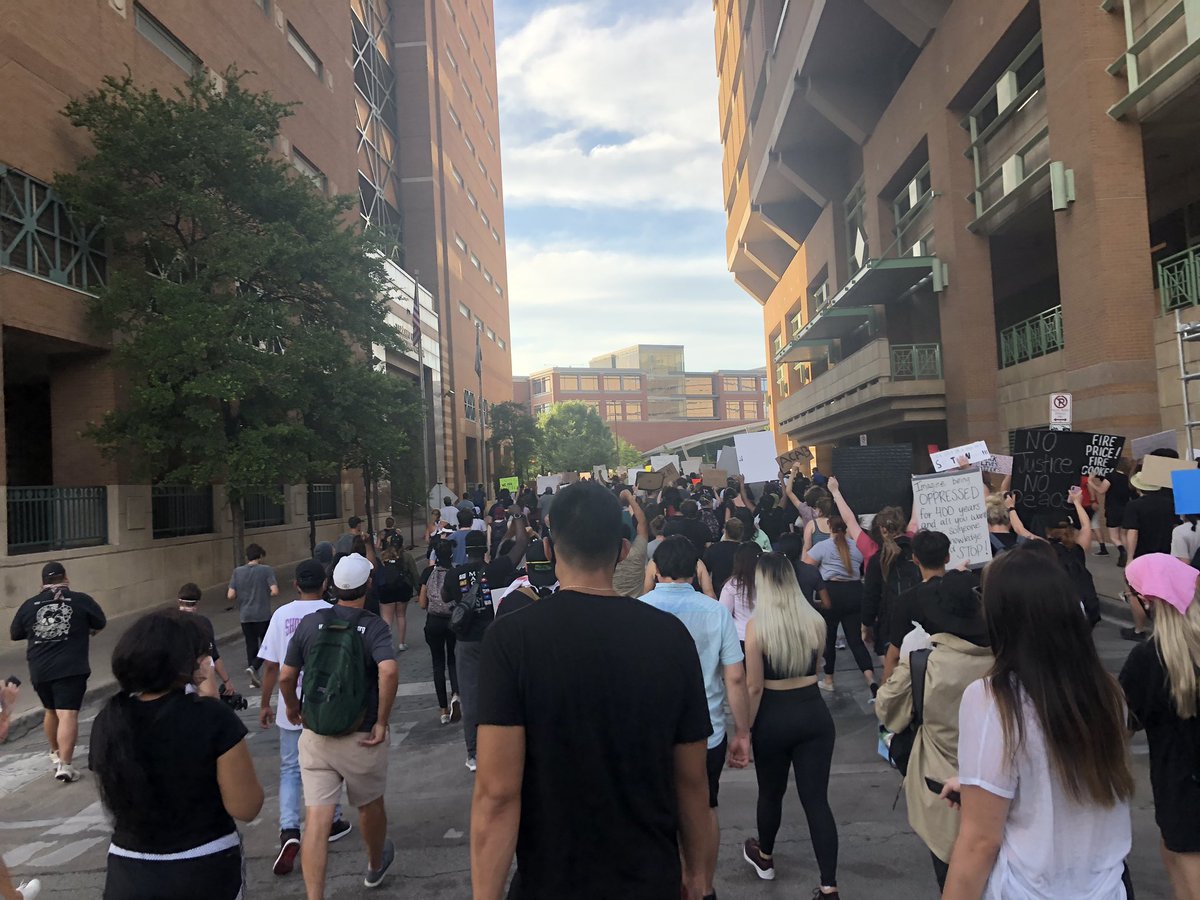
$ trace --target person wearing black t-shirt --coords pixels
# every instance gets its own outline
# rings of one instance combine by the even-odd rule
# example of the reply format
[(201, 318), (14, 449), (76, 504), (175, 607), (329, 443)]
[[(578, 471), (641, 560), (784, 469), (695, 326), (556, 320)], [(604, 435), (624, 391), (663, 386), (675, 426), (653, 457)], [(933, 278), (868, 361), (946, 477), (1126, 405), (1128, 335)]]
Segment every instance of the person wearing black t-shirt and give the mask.
[(709, 792), (706, 766), (707, 739), (712, 729), (698, 654), (688, 630), (677, 618), (632, 598), (618, 596), (612, 586), (613, 568), (628, 550), (618, 500), (599, 483), (583, 482), (564, 488), (555, 499), (554, 514), (559, 592), (521, 611), (496, 619), (484, 639), (479, 682), (479, 761), (471, 820), (471, 858), (475, 900), (501, 900), (515, 849), (518, 866), (508, 900), (542, 898), (662, 900), (701, 896), (708, 852)]
[(241, 841), (234, 820), (252, 821), (262, 808), (264, 793), (254, 771), (246, 741), (247, 730), (235, 713), (219, 700), (185, 693), (207, 651), (205, 633), (193, 617), (172, 611), (151, 613), (134, 623), (117, 644), (111, 664), (120, 688), (97, 715), (90, 742), (90, 765), (95, 773), (101, 801), (114, 820), (104, 892), (105, 900), (186, 900), (200, 896), (217, 900), (236, 900), (244, 891)]
[(680, 506), (680, 515), (668, 518), (665, 522), (662, 534), (664, 538), (676, 535), (683, 535), (695, 546), (698, 556), (703, 556), (711, 540), (711, 536), (709, 530), (700, 519), (700, 513), (699, 504), (694, 500), (683, 500)]
[[(1141, 495), (1127, 504), (1122, 522), (1125, 547), (1130, 560), (1152, 553), (1170, 554), (1172, 533), (1179, 520), (1175, 507), (1173, 490), (1147, 483), (1140, 472), (1130, 479), (1130, 485)], [(1148, 619), (1140, 604), (1130, 599), (1129, 604), (1135, 626), (1120, 629), (1121, 636), (1127, 640), (1142, 641), (1147, 638)], [(1178, 453), (1169, 449), (1152, 450), (1149, 455), (1178, 458)]]
[(90, 674), (89, 651), (90, 636), (105, 627), (107, 618), (94, 599), (87, 594), (71, 591), (65, 567), (60, 562), (49, 562), (42, 568), (42, 592), (22, 603), (11, 624), (10, 636), (13, 641), (27, 640), (27, 659), (32, 685), (44, 708), (44, 730), (50, 746), (50, 756), (56, 780), (66, 783), (78, 781), (79, 774), (72, 764), (78, 729), (78, 713), (81, 708)]

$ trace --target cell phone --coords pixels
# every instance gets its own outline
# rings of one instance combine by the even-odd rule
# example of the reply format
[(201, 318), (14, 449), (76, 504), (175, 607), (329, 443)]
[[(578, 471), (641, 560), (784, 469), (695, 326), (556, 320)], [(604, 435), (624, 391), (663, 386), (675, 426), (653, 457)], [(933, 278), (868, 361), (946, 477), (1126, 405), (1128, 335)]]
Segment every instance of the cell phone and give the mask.
[[(945, 787), (944, 783), (935, 780), (927, 777), (924, 780), (929, 789), (940, 796)], [(957, 791), (952, 791), (947, 795), (947, 799), (956, 804), (961, 805), (961, 794)]]

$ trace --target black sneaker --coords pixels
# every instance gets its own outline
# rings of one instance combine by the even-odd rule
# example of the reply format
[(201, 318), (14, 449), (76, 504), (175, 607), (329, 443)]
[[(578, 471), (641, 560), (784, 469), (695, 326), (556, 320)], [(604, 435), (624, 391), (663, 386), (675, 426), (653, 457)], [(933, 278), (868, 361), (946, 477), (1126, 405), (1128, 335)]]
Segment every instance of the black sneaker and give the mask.
[(812, 895), (813, 900), (840, 900), (840, 893), (836, 889), (831, 892), (823, 892), (819, 886), (814, 891)]
[(1126, 640), (1137, 642), (1143, 642), (1147, 640), (1149, 636), (1146, 632), (1140, 632), (1130, 627), (1120, 629), (1121, 637)]
[(756, 838), (749, 838), (744, 842), (743, 851), (743, 858), (751, 864), (759, 878), (763, 880), (774, 880), (775, 874), (773, 859), (763, 856)]
[(1096, 556), (1106, 556), (1110, 555), (1106, 545), (1102, 543), (1099, 548), (1094, 554)]
[(1118, 568), (1124, 568), (1127, 563), (1127, 552), (1126, 547), (1122, 546), (1118, 548), (1118, 557), (1117, 564)]
[(393, 842), (389, 838), (385, 843), (382, 862), (379, 869), (374, 869), (368, 868), (364, 881), (364, 886), (368, 888), (378, 887), (382, 882), (386, 873), (395, 859), (395, 847)]
[(329, 843), (333, 843), (347, 836), (352, 830), (352, 826), (350, 822), (343, 819), (339, 819), (332, 824), (328, 840)]
[(293, 872), (295, 861), (301, 847), (300, 831), (295, 829), (288, 829), (280, 832), (280, 849), (272, 869), (273, 873), (277, 876), (283, 876)]

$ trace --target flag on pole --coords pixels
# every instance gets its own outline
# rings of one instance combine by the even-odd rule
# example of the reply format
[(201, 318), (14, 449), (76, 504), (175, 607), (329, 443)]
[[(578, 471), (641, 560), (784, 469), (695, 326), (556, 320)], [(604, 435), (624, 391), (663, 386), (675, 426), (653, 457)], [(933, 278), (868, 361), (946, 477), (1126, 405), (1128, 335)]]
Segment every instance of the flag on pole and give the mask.
[(475, 373), (481, 377), (482, 372), (482, 359), (481, 336), (482, 328), (477, 326), (476, 331)]

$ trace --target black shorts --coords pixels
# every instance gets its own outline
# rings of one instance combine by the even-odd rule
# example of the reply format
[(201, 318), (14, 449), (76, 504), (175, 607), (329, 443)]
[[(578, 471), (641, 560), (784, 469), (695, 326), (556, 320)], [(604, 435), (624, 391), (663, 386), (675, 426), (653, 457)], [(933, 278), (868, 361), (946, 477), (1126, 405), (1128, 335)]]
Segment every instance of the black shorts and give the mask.
[(76, 675), (33, 684), (34, 689), (45, 709), (54, 710), (80, 710), (86, 691), (88, 675)]
[(707, 770), (709, 790), (709, 802), (710, 808), (717, 808), (718, 802), (719, 781), (725, 764), (727, 753), (728, 739), (726, 736), (719, 745), (707, 750)]
[(196, 858), (166, 861), (148, 861), (108, 854), (104, 900), (230, 900), (236, 900), (244, 896), (244, 865), (241, 847), (236, 847), (222, 852)]
[(1123, 528), (1123, 523), (1125, 512), (1125, 506), (1106, 506), (1105, 510), (1106, 524), (1108, 528)]

